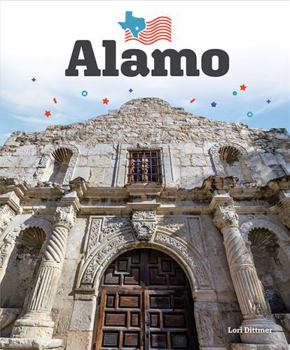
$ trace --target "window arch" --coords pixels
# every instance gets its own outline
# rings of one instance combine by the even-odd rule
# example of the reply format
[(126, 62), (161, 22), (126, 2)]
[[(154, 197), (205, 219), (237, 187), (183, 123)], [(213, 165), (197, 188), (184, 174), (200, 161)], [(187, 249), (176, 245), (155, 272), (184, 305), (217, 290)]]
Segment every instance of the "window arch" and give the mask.
[(277, 236), (267, 228), (256, 227), (251, 229), (248, 236), (251, 246), (251, 250), (258, 275), (264, 287), (265, 295), (266, 298), (269, 303), (272, 313), (285, 313), (289, 312), (290, 304), (287, 308), (287, 300), (289, 296), (286, 295), (287, 285), (285, 282), (287, 274), (287, 266), (285, 270), (284, 264), (280, 261), (279, 252), (280, 247)]
[(234, 176), (238, 178), (242, 182), (252, 182), (250, 170), (245, 160), (247, 156), (247, 152), (245, 148), (237, 144), (220, 144), (213, 146), (210, 150), (210, 152), (215, 170), (216, 174), (219, 176)]
[(48, 181), (57, 183), (62, 184), (69, 166), (69, 163), (73, 154), (73, 153), (70, 149), (66, 148), (59, 148), (52, 152), (51, 155), (51, 162), (49, 171), (49, 176)]
[(49, 147), (43, 155), (39, 162), (36, 172), (34, 176), (36, 180), (43, 182), (52, 182), (67, 185), (72, 178), (75, 167), (77, 161), (78, 153), (79, 153), (77, 147), (67, 144), (62, 145), (54, 146)]

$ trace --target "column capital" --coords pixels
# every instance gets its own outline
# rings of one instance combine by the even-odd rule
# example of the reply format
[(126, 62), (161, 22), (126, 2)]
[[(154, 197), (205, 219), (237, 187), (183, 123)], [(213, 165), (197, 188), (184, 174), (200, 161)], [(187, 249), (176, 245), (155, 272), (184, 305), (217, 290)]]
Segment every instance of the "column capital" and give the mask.
[(62, 226), (68, 229), (70, 229), (72, 228), (75, 221), (76, 214), (75, 209), (71, 206), (67, 207), (57, 207), (53, 218), (54, 220), (54, 225), (57, 226)]
[(219, 192), (215, 191), (214, 195), (210, 204), (209, 207), (212, 211), (214, 213), (214, 217), (213, 221), (216, 226), (220, 230), (231, 227), (239, 227), (239, 218), (234, 206), (234, 201), (232, 197), (228, 193), (223, 191)]
[(64, 196), (61, 201), (60, 206), (57, 207), (55, 211), (54, 218), (53, 216), (55, 226), (63, 226), (67, 228), (67, 229), (71, 229), (75, 221), (76, 216), (76, 212), (79, 210), (80, 206), (78, 197), (75, 191), (73, 191)]

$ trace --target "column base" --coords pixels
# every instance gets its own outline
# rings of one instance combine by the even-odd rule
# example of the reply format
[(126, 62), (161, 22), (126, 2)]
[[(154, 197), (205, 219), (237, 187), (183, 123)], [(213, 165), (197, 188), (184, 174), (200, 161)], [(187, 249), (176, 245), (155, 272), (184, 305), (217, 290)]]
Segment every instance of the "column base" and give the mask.
[(231, 344), (231, 345), (230, 349), (233, 350), (290, 350), (290, 346), (289, 345), (285, 345), (285, 347), (281, 347), (281, 345), (269, 344)]
[(47, 340), (52, 338), (54, 327), (54, 323), (51, 318), (47, 313), (31, 312), (26, 314), (15, 322), (12, 332), (12, 338), (20, 338), (41, 339), (45, 339)]
[(240, 334), (241, 341), (245, 344), (263, 344), (276, 345), (280, 346), (280, 350), (288, 349), (287, 341), (283, 330), (281, 326), (275, 323), (273, 319), (269, 318), (256, 318), (258, 319), (243, 320), (241, 327), (242, 332)]
[(62, 339), (35, 339), (29, 338), (31, 339), (23, 338), (0, 338), (0, 349), (3, 350), (22, 350), (20, 349), (27, 350), (63, 350), (64, 348), (64, 344)]

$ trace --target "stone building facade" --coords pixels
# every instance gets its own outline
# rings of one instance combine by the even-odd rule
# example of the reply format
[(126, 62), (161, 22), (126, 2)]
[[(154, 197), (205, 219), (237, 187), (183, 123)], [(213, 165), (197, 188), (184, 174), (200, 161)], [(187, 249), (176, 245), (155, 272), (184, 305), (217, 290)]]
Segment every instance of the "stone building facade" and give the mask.
[(264, 350), (269, 349), (288, 350), (290, 326), (290, 137), (284, 129), (259, 130), (249, 128), (245, 125), (213, 121), (189, 113), (157, 98), (144, 98), (129, 101), (120, 108), (86, 122), (63, 126), (52, 126), (39, 133), (14, 132), (0, 150), (0, 256), (1, 306), (0, 313), (0, 349), (52, 349), (80, 350), (103, 349), (192, 349), (213, 350), (238, 349)]

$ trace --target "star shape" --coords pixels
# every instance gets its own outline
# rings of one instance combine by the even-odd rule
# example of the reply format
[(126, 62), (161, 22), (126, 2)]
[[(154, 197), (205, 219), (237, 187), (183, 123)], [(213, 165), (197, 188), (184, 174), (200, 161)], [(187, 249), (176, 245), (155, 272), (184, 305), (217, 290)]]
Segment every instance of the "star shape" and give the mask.
[(245, 84), (241, 84), (243, 85), (240, 85), (240, 90), (242, 91), (246, 91), (247, 87)]
[(109, 100), (106, 96), (106, 98), (102, 99), (102, 103), (108, 105), (109, 104)]
[(270, 102), (271, 104), (271, 100), (269, 98), (266, 102), (269, 104)]
[(211, 104), (212, 107), (216, 107), (217, 103), (213, 101)]
[(130, 87), (129, 92), (132, 93), (133, 91), (132, 87), (131, 89)]
[(34, 83), (36, 80), (36, 78), (34, 77), (31, 79)]
[(45, 111), (44, 115), (48, 118), (51, 116), (51, 112), (49, 111)]

